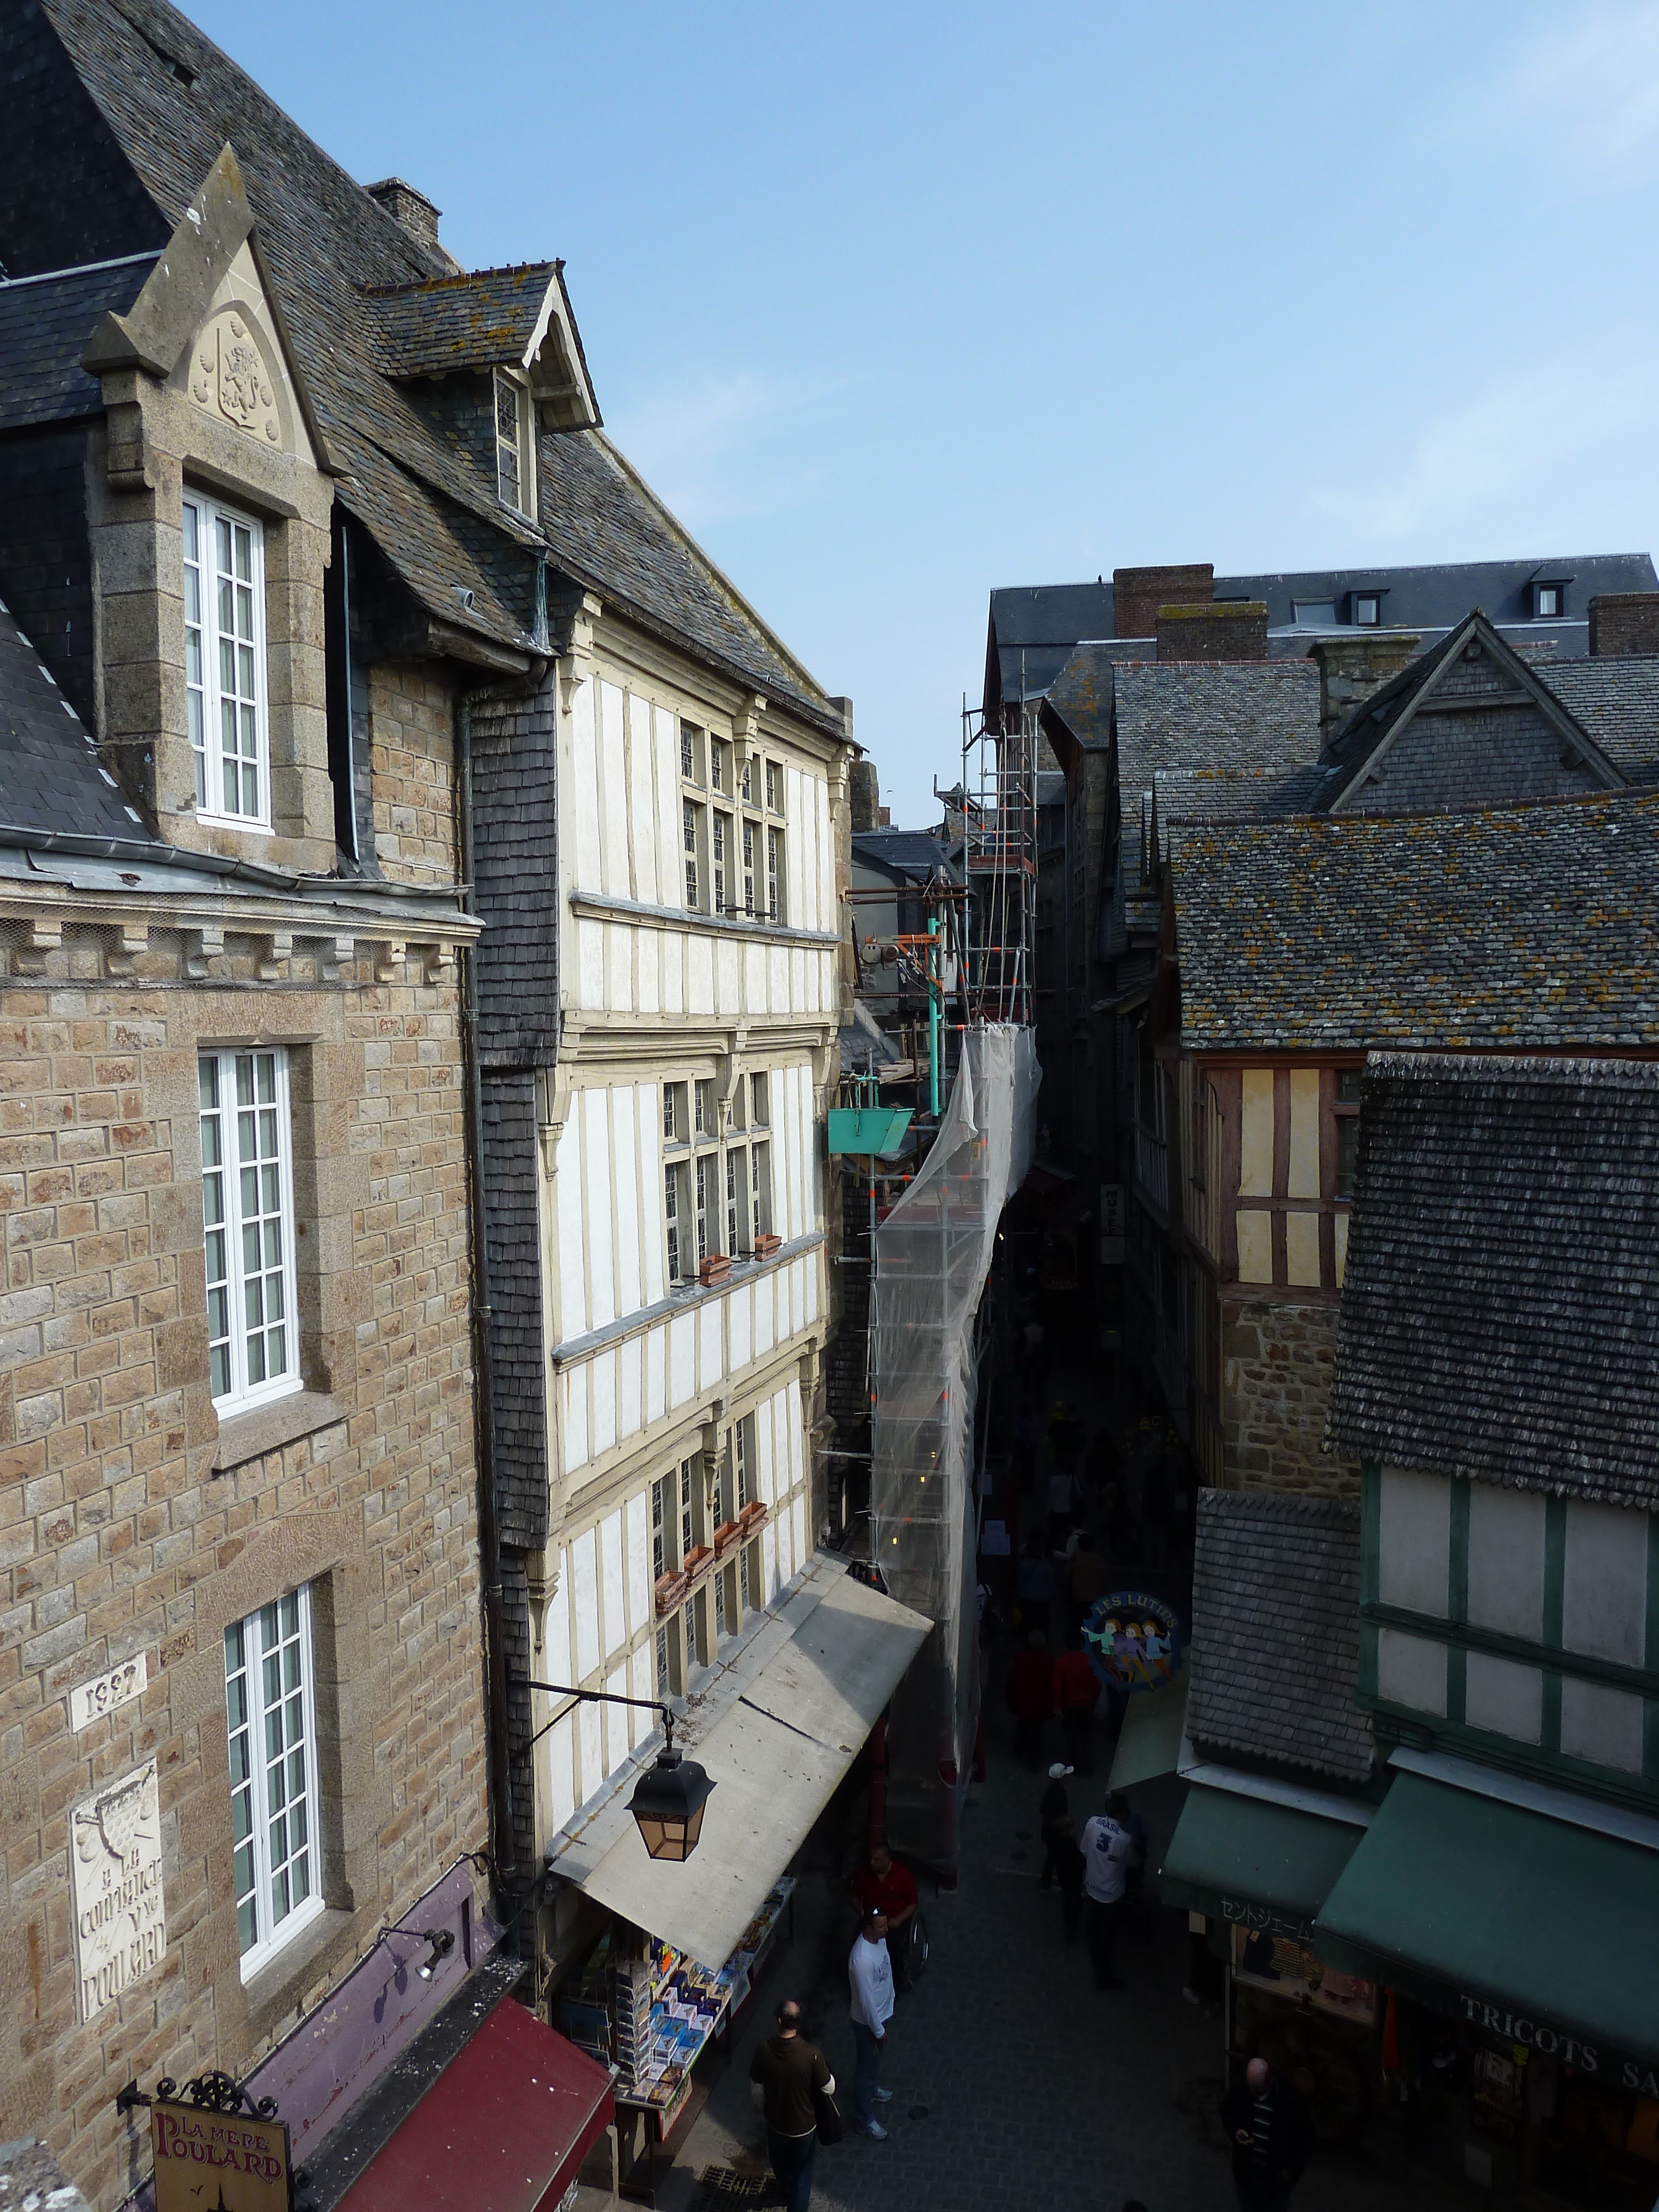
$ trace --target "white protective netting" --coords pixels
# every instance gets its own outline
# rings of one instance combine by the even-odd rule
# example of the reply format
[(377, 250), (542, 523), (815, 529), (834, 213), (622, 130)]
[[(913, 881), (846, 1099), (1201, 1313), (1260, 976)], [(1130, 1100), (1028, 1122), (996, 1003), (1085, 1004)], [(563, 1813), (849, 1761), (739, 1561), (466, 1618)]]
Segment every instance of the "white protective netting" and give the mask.
[(890, 1595), (937, 1624), (894, 1701), (888, 1733), (889, 1822), (896, 1840), (928, 1859), (953, 1860), (956, 1782), (967, 1774), (977, 1714), (976, 1616), (971, 1577), (975, 1552), (973, 1456), (976, 1377), (974, 1325), (1003, 1207), (1030, 1168), (1039, 1073), (1031, 1030), (999, 1024), (966, 1030), (957, 1080), (924, 1165), (876, 1233), (871, 1335), (872, 1390), (872, 1555)]

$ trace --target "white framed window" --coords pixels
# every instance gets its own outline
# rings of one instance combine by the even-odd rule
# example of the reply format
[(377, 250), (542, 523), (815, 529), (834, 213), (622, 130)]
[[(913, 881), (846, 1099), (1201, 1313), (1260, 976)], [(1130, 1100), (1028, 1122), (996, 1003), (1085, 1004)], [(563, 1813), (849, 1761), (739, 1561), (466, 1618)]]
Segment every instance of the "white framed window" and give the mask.
[(783, 891), (785, 879), (784, 832), (777, 828), (768, 828), (767, 835), (767, 915), (775, 923), (784, 921)]
[(688, 1140), (686, 1090), (685, 1083), (665, 1083), (663, 1093), (663, 1140), (665, 1145), (681, 1144)]
[(682, 817), (685, 897), (686, 908), (694, 912), (701, 909), (701, 894), (699, 867), (702, 837), (702, 818), (706, 810), (690, 799), (683, 799)]
[(494, 393), (499, 495), (502, 504), (527, 516), (534, 513), (533, 420), (529, 390), (499, 369), (495, 372)]
[(1380, 599), (1378, 595), (1369, 593), (1357, 593), (1353, 601), (1353, 620), (1358, 626), (1378, 626), (1380, 620)]
[(699, 1270), (711, 1251), (710, 1218), (714, 1200), (714, 1177), (717, 1171), (718, 1153), (707, 1153), (696, 1157), (694, 1166), (695, 1185), (695, 1215), (696, 1263)]
[(729, 795), (726, 770), (726, 748), (723, 741), (711, 735), (708, 739), (709, 782), (711, 789)]
[(222, 1415), (281, 1397), (301, 1387), (295, 1291), (292, 1160), (287, 1054), (281, 1048), (204, 1053), (198, 1058), (210, 1376), (214, 1405)]
[(748, 1243), (747, 1174), (744, 1147), (733, 1146), (727, 1149), (725, 1158), (726, 1252), (734, 1258)]
[(759, 1238), (771, 1231), (771, 1207), (770, 1147), (769, 1143), (756, 1143), (751, 1152), (750, 1200), (752, 1221), (751, 1251)]
[(767, 811), (777, 814), (783, 813), (784, 773), (781, 763), (769, 759), (765, 764), (765, 801)]
[(702, 781), (702, 732), (696, 726), (682, 721), (679, 726), (680, 769), (683, 781), (699, 787)]
[(682, 1168), (678, 1163), (665, 1165), (664, 1177), (668, 1279), (672, 1284), (685, 1280), (689, 1272), (685, 1265), (687, 1255), (684, 1242), (683, 1216)]
[(750, 1079), (750, 1123), (751, 1127), (764, 1128), (769, 1126), (769, 1077), (765, 1071), (757, 1071)]
[(1564, 612), (1564, 589), (1559, 583), (1546, 583), (1536, 586), (1536, 619), (1558, 619)]
[(259, 522), (190, 490), (183, 499), (183, 572), (187, 719), (194, 757), (198, 812), (204, 819), (268, 829), (270, 824), (263, 528)]
[(745, 752), (742, 757), (740, 783), (742, 799), (745, 805), (756, 804), (754, 792), (754, 756)]
[(322, 1911), (311, 1595), (304, 1585), (226, 1629), (225, 1637), (226, 1687), (236, 1905), (242, 1979), (246, 1980)]
[(679, 1523), (680, 1552), (678, 1564), (683, 1565), (696, 1546), (696, 1492), (695, 1476), (697, 1462), (695, 1456), (689, 1456), (681, 1462), (678, 1473)]
[(732, 841), (732, 817), (716, 808), (711, 816), (711, 873), (712, 911), (717, 915), (724, 915), (727, 910), (727, 890)]
[(696, 1081), (694, 1088), (695, 1109), (695, 1133), (699, 1137), (711, 1137), (714, 1133), (714, 1114), (712, 1079)]
[(745, 915), (752, 918), (756, 912), (757, 848), (760, 825), (745, 817), (741, 825), (742, 853), (743, 905)]

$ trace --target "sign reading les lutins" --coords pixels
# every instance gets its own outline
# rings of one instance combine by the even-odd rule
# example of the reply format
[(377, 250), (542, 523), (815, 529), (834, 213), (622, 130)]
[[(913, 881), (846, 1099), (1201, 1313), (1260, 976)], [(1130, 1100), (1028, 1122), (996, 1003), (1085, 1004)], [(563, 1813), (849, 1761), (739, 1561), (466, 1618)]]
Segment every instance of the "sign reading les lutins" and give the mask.
[(289, 2212), (290, 2146), (287, 2124), (239, 2112), (222, 2112), (186, 2104), (157, 2100), (151, 2108), (156, 2212)]

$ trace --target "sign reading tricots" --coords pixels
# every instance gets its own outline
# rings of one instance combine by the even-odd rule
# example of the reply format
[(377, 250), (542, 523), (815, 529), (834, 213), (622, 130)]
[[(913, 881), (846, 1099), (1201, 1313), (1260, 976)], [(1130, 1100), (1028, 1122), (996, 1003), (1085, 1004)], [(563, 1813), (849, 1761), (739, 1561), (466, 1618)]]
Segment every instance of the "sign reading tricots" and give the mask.
[(166, 1931), (157, 1760), (153, 1757), (141, 1768), (104, 1788), (73, 1810), (70, 1823), (70, 1860), (77, 1978), (77, 2005), (81, 2021), (88, 2022), (109, 2006), (121, 1992), (156, 1969), (166, 1954)]

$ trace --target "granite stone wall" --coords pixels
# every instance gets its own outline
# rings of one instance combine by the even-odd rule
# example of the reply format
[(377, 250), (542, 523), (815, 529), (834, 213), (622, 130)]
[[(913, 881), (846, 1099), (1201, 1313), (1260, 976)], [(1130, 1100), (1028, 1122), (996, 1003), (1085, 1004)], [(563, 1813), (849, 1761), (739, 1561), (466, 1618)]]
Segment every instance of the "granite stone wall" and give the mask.
[(1335, 1299), (1296, 1302), (1261, 1295), (1243, 1294), (1235, 1287), (1222, 1295), (1222, 1423), (1225, 1486), (1351, 1497), (1358, 1496), (1358, 1464), (1332, 1455), (1323, 1449), (1326, 1413), (1332, 1379), (1339, 1308)]

